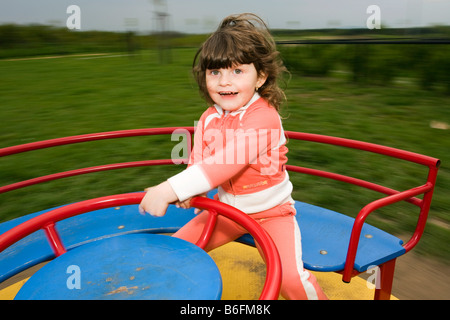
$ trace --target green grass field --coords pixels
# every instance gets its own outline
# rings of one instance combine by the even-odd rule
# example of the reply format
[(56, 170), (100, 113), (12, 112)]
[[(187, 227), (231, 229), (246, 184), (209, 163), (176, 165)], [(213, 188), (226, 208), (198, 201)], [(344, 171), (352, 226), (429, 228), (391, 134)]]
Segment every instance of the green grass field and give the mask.
[[(0, 59), (0, 148), (41, 140), (95, 132), (153, 127), (178, 126), (193, 126), (205, 107), (189, 71), (196, 49), (172, 49), (172, 64), (160, 65), (157, 51), (143, 51), (132, 58), (115, 54), (103, 56), (68, 56), (61, 58), (8, 61)], [(450, 257), (449, 243), (450, 175), (450, 130), (434, 128), (437, 121), (444, 127), (450, 123), (450, 97), (438, 92), (421, 90), (413, 78), (396, 79), (390, 86), (359, 85), (349, 82), (346, 70), (335, 70), (327, 77), (307, 78), (293, 74), (286, 87), (287, 103), (281, 111), (285, 129), (336, 136), (376, 143), (437, 157), (442, 161), (428, 224), (417, 251), (448, 261)], [(175, 143), (168, 137), (142, 137), (95, 142), (30, 152), (0, 159), (0, 186), (50, 173), (109, 163), (161, 158), (170, 158), (170, 152)], [(0, 222), (62, 204), (118, 193), (142, 190), (181, 170), (179, 166), (119, 170), (63, 179), (6, 193), (0, 195)], [(294, 141), (289, 141), (289, 162), (308, 167), (319, 168), (368, 180), (401, 190), (425, 183), (426, 173), (421, 167), (367, 153)], [(313, 177), (291, 174), (295, 187), (295, 198), (354, 216), (367, 202), (380, 198), (379, 194), (336, 182)], [(375, 212), (368, 222), (408, 240), (416, 221), (418, 209), (408, 204), (400, 204), (389, 208)]]

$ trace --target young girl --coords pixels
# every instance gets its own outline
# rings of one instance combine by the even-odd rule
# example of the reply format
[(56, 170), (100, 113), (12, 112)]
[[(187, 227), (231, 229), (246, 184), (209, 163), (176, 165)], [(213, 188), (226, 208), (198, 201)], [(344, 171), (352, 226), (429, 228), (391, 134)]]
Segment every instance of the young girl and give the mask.
[[(285, 95), (276, 83), (280, 73), (285, 70), (276, 50), (275, 45), (263, 21), (252, 13), (226, 17), (219, 27), (200, 48), (194, 60), (193, 70), (201, 93), (211, 106), (202, 115), (196, 127), (193, 149), (188, 168), (159, 185), (149, 188), (140, 205), (141, 212), (147, 212), (154, 216), (163, 216), (169, 204), (173, 203), (188, 209), (190, 199), (218, 187), (218, 200), (233, 206), (248, 214), (264, 228), (274, 241), (279, 252), (282, 265), (281, 295), (287, 299), (326, 299), (314, 276), (304, 269), (301, 257), (301, 236), (295, 217), (294, 202), (291, 197), (292, 186), (285, 168), (287, 148), (283, 129), (278, 110)], [(219, 215), (214, 232), (205, 250), (208, 251), (238, 238), (248, 232), (235, 222)], [(202, 212), (173, 235), (194, 243), (198, 240), (208, 216), (208, 212)]]

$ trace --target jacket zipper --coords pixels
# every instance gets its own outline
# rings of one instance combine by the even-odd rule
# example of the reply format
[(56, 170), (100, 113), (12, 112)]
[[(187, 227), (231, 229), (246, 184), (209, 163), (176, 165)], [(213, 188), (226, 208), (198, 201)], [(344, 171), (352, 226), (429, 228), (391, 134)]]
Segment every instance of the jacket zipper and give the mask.
[[(220, 125), (220, 131), (222, 135), (223, 139), (223, 145), (225, 148), (226, 140), (225, 123), (227, 122), (229, 117), (229, 113), (225, 113), (225, 111), (222, 115), (222, 117)], [(231, 180), (230, 178), (227, 182), (229, 185), (229, 187), (233, 194), (235, 195), (235, 191)]]

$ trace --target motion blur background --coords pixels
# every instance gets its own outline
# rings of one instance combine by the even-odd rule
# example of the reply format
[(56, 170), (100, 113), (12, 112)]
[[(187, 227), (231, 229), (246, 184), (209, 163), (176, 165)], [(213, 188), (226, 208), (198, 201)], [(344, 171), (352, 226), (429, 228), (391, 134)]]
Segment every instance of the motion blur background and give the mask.
[[(450, 133), (450, 1), (440, 0), (367, 1), (357, 0), (329, 1), (244, 1), (168, 0), (60, 1), (0, 0), (0, 148), (36, 141), (86, 133), (151, 127), (192, 126), (206, 106), (200, 97), (190, 70), (196, 50), (224, 17), (233, 13), (252, 12), (261, 16), (268, 24), (283, 59), (290, 72), (282, 81), (288, 100), (281, 111), (285, 129), (336, 136), (376, 143), (424, 154), (441, 159), (442, 163), (426, 229), (421, 241), (403, 268), (399, 259), (398, 277), (410, 276), (393, 284), (418, 284), (413, 288), (394, 288), (401, 299), (449, 299), (450, 219), (448, 212), (450, 208)], [(140, 137), (48, 149), (0, 159), (0, 186), (56, 172), (109, 163), (161, 158), (168, 158), (175, 143), (168, 137)], [(0, 194), (0, 223), (16, 217), (67, 203), (111, 194), (141, 190), (181, 170), (179, 166), (153, 168), (136, 168), (69, 178)], [(399, 190), (422, 184), (426, 178), (426, 172), (416, 166), (348, 150), (291, 141), (289, 158), (292, 163), (362, 178)], [(355, 216), (364, 205), (381, 196), (372, 192), (313, 177), (295, 176), (294, 181), (296, 199)], [(400, 204), (373, 214), (369, 222), (408, 241), (416, 222), (418, 212), (408, 204)], [(67, 9), (72, 5), (78, 5), (79, 14)], [(367, 10), (374, 3), (379, 12)]]

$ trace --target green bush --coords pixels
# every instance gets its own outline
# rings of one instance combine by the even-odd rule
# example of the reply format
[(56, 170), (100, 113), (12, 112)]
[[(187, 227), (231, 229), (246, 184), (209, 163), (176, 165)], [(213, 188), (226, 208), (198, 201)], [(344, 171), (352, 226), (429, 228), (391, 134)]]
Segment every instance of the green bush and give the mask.
[(294, 46), (289, 46), (280, 48), (280, 51), (285, 64), (291, 73), (292, 72), (307, 76), (327, 76), (335, 65), (335, 47), (328, 45), (298, 45)]

